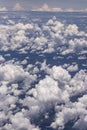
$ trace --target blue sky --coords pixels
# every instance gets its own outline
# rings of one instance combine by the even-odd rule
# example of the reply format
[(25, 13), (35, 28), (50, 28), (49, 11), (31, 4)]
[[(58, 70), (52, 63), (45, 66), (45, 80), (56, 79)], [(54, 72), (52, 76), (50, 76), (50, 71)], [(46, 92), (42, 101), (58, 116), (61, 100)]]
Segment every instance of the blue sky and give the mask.
[(13, 10), (12, 9), (16, 3), (18, 3), (26, 10), (30, 10), (32, 8), (39, 8), (43, 6), (43, 4), (47, 4), (50, 8), (60, 8), (65, 9), (70, 8), (79, 9), (83, 9), (87, 7), (87, 0), (0, 0), (0, 7), (5, 7), (9, 10)]

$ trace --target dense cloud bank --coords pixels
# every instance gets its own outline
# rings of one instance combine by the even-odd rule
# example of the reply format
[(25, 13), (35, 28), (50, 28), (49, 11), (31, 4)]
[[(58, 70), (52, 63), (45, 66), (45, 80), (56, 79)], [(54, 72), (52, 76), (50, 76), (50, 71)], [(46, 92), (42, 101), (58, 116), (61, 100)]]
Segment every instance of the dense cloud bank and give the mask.
[[(87, 79), (86, 58), (87, 60), (86, 53), (87, 43), (86, 38), (87, 40), (87, 34), (85, 31), (81, 31), (76, 24), (68, 24), (57, 20), (55, 16), (54, 18), (48, 20), (45, 24), (40, 25), (37, 23), (16, 23), (12, 20), (8, 20), (8, 25), (0, 24), (0, 129), (3, 130), (44, 130), (42, 129), (63, 130), (66, 126), (71, 123), (70, 129), (81, 130), (87, 130)], [(44, 121), (50, 125), (42, 127), (41, 124), (43, 125)], [(81, 64), (80, 61), (84, 61)], [(61, 64), (57, 64), (58, 61)], [(76, 60), (76, 55), (78, 55)], [(63, 60), (66, 59), (66, 61)]]

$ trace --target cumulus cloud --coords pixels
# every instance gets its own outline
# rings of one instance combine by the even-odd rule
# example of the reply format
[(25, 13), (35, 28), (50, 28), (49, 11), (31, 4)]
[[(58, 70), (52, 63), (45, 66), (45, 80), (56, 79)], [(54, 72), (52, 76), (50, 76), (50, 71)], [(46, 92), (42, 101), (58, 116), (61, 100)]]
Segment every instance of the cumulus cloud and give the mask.
[(17, 11), (24, 10), (20, 3), (16, 3), (13, 8), (14, 11)]
[[(56, 17), (51, 18), (53, 19), (49, 19), (44, 25), (43, 23), (41, 27), (40, 28), (38, 24), (30, 23), (25, 24), (21, 23), (19, 23), (15, 24), (14, 21), (8, 21), (9, 23), (9, 25), (0, 25), (0, 38), (1, 40), (0, 49), (6, 51), (11, 50), (15, 50), (19, 48), (20, 48), (20, 53), (27, 53), (27, 50), (30, 49), (33, 51), (39, 50), (40, 51), (44, 53), (51, 53), (55, 51), (59, 48), (60, 53), (63, 55), (65, 55), (71, 52), (71, 53), (76, 52), (80, 52), (84, 49), (83, 48), (87, 46), (86, 37), (87, 39), (87, 33), (83, 31), (79, 31), (79, 27), (75, 24), (71, 24), (67, 25), (60, 21), (56, 20)], [(62, 48), (60, 48), (60, 44), (61, 46), (62, 44)], [(67, 48), (64, 47), (66, 44)], [(74, 37), (73, 39), (71, 38)], [(24, 46), (23, 48), (21, 47)], [(29, 38), (28, 36), (29, 34)]]
[(0, 7), (0, 11), (7, 11), (9, 10), (5, 7)]
[[(0, 126), (3, 129), (15, 129), (19, 130), (20, 129), (24, 129), (39, 130), (39, 128), (33, 124), (31, 124), (31, 119), (34, 118), (36, 119), (44, 113), (50, 109), (54, 107), (55, 109), (55, 115), (56, 117), (53, 123), (52, 121), (51, 127), (55, 128), (59, 127), (59, 128), (63, 129), (65, 125), (68, 121), (73, 120), (79, 117), (82, 117), (86, 111), (86, 98), (85, 94), (83, 97), (77, 98), (77, 99), (76, 103), (71, 100), (74, 95), (74, 97), (77, 95), (86, 91), (87, 77), (86, 73), (83, 70), (79, 72), (73, 77), (69, 74), (67, 70), (63, 69), (61, 66), (57, 66), (49, 67), (46, 65), (46, 61), (44, 61), (41, 66), (41, 70), (47, 71), (46, 72), (45, 78), (41, 79), (40, 80), (33, 88), (29, 85), (36, 81), (35, 74), (40, 72), (38, 71), (32, 71), (32, 69), (36, 67), (33, 65), (28, 65), (26, 70), (25, 70), (20, 66), (12, 64), (7, 64), (6, 62), (4, 66), (3, 63), (0, 67), (0, 81), (1, 85), (0, 90), (0, 101), (1, 99), (0, 105), (3, 112), (2, 113), (0, 121), (2, 125), (3, 124), (3, 122), (7, 122), (3, 127), (3, 125)], [(23, 94), (26, 96), (23, 98), (19, 97)], [(75, 123), (73, 127), (77, 127), (79, 126)], [(84, 119), (81, 118), (82, 121), (85, 122)], [(7, 113), (7, 116), (5, 116), (5, 113)], [(79, 120), (77, 122), (79, 125)], [(9, 119), (10, 122), (8, 122), (8, 119)], [(62, 104), (62, 107), (61, 105), (57, 104)], [(80, 104), (80, 108), (79, 110), (79, 106)]]
[(70, 8), (63, 9), (59, 7), (48, 7), (50, 6), (46, 3), (45, 3), (40, 7), (36, 8), (32, 8), (32, 11), (41, 11), (54, 12), (87, 12), (87, 9), (86, 8), (82, 9), (78, 9)]
[[(10, 124), (11, 129), (15, 129), (19, 130), (20, 129), (24, 129), (31, 130), (29, 129), (34, 130), (39, 130), (39, 128), (34, 126), (35, 125), (32, 125), (28, 119), (24, 117), (23, 112), (20, 112), (16, 113), (16, 114), (11, 116), (11, 120), (12, 126)], [(6, 125), (5, 128), (7, 127)]]
[(52, 8), (50, 7), (46, 4), (45, 3), (42, 7), (34, 9), (31, 10), (36, 11), (45, 11), (50, 12), (48, 11), (53, 12), (61, 12), (63, 10), (60, 8)]
[[(27, 74), (29, 73), (26, 73), (24, 72), (22, 68), (19, 67), (14, 65), (8, 64), (4, 66), (0, 66), (0, 81), (7, 81), (11, 82), (19, 80), (17, 81), (22, 80), (23, 80), (24, 77), (29, 75)], [(26, 74), (20, 75), (22, 74), (21, 73), (25, 73)]]
[[(87, 33), (81, 29), (75, 24), (67, 24), (58, 20), (54, 17), (46, 22), (40, 24), (36, 21), (27, 23), (25, 22), (16, 22), (8, 20), (6, 25), (0, 25), (0, 52), (4, 52), (0, 54), (0, 111), (1, 109), (0, 116), (0, 129), (12, 130), (40, 130), (40, 123), (37, 127), (38, 122), (43, 121), (44, 116), (49, 119), (50, 117), (50, 112), (53, 108), (54, 110), (53, 116), (54, 120), (50, 120), (50, 127), (57, 129), (61, 129), (61, 130), (65, 128), (68, 122), (73, 122), (73, 128), (86, 130), (87, 128), (87, 95), (86, 96), (87, 88), (87, 73), (85, 69), (81, 70), (78, 64), (79, 60), (86, 61), (86, 55), (87, 51), (83, 49), (87, 47), (87, 43), (86, 41), (87, 37)], [(85, 64), (87, 62), (82, 62), (80, 65)], [(76, 72), (73, 76), (71, 72)], [(44, 8), (48, 8), (45, 4)], [(71, 56), (71, 52), (73, 53)]]
[(57, 67), (58, 66), (53, 66), (51, 71), (49, 71), (49, 72), (56, 81), (57, 79), (61, 81), (61, 80), (64, 81), (69, 81), (71, 77), (70, 76), (68, 72), (69, 71), (64, 70), (61, 66)]

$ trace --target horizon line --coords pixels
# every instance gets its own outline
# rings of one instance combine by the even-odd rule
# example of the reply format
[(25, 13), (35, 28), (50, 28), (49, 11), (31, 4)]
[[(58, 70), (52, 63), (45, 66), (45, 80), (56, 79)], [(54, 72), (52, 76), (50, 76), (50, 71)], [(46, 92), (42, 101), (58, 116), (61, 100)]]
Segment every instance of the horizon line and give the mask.
[(0, 11), (1, 12), (44, 12), (51, 13), (49, 12), (56, 13), (60, 13), (64, 12), (68, 13), (81, 12), (87, 12), (86, 10), (81, 10), (69, 11), (66, 10), (62, 11), (45, 11), (33, 10), (7, 10), (5, 11)]

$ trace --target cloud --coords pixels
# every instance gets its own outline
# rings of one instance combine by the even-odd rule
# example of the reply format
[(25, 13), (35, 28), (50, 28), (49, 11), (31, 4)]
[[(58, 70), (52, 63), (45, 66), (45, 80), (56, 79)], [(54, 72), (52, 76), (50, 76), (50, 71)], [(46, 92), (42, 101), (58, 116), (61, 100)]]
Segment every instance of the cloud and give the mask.
[(0, 63), (4, 62), (5, 60), (5, 59), (1, 54), (0, 56)]
[[(20, 80), (22, 80), (26, 77), (29, 76), (27, 72), (24, 72), (24, 70), (18, 66), (12, 65), (13, 64), (8, 64), (4, 66), (1, 66), (0, 64), (0, 68), (3, 68), (1, 69), (0, 70), (0, 81), (13, 82)], [(23, 75), (21, 75), (22, 72)], [(15, 71), (14, 72), (14, 70), (15, 70)]]
[(54, 12), (87, 12), (87, 8), (82, 9), (78, 9), (70, 8), (63, 9), (59, 7), (49, 7), (49, 5), (45, 3), (40, 7), (36, 8), (32, 8), (32, 11), (41, 11)]
[[(87, 40), (87, 34), (85, 30), (83, 32), (83, 28), (79, 28), (76, 24), (68, 24), (68, 25), (64, 22), (59, 21), (56, 17), (50, 18), (47, 22), (39, 23), (41, 21), (36, 22), (37, 19), (30, 20), (29, 23), (23, 22), (22, 20), (14, 22), (14, 18), (12, 21), (7, 17), (6, 18), (7, 24), (3, 25), (2, 23), (0, 26), (0, 49), (3, 54), (1, 52), (0, 59), (0, 110), (1, 108), (0, 117), (0, 129), (11, 130), (40, 130), (40, 123), (38, 128), (34, 123), (40, 122), (39, 114), (41, 116), (48, 114), (48, 120), (50, 117), (50, 112), (53, 107), (55, 112), (52, 114), (54, 119), (50, 121), (51, 127), (62, 130), (68, 122), (73, 121), (73, 128), (76, 128), (80, 130), (87, 130), (87, 95), (85, 95), (87, 91), (87, 73), (84, 69), (79, 71), (80, 68), (79, 63), (81, 65), (84, 63), (86, 66), (86, 62), (79, 62), (77, 59), (79, 57), (80, 61), (82, 58), (85, 61), (87, 59), (85, 54), (87, 53), (86, 48), (84, 54), (83, 52), (87, 45), (86, 38)], [(70, 54), (68, 57), (60, 54), (66, 54), (72, 51), (77, 56)], [(46, 4), (44, 7), (45, 10), (50, 9)], [(76, 72), (76, 74), (72, 76), (70, 72)], [(20, 55), (20, 52), (24, 53), (25, 52), (28, 54)], [(63, 65), (62, 66), (54, 65), (56, 63)], [(56, 61), (52, 60), (56, 57)], [(50, 52), (52, 55), (47, 54)], [(11, 51), (3, 52), (7, 50)], [(66, 62), (68, 64), (62, 64)], [(35, 122), (31, 121), (34, 119)], [(59, 62), (61, 58), (61, 63)], [(26, 21), (30, 19), (26, 19)], [(51, 57), (48, 56), (53, 56)], [(75, 62), (74, 60), (75, 57)]]
[[(1, 122), (0, 128), (3, 129), (9, 130), (10, 129), (17, 129), (15, 130), (23, 129), (40, 130), (40, 128), (31, 122), (31, 119), (37, 118), (35, 119), (38, 120), (37, 116), (44, 114), (49, 110), (49, 112), (53, 106), (55, 109), (54, 113), (55, 117), (54, 122), (51, 122), (51, 127), (56, 128), (57, 130), (58, 127), (62, 130), (69, 121), (74, 120), (75, 120), (74, 126), (72, 127), (79, 128), (80, 122), (81, 121), (85, 124), (84, 126), (84, 130), (86, 130), (87, 126), (86, 124), (87, 120), (86, 114), (87, 112), (86, 107), (87, 109), (87, 102), (86, 104), (87, 99), (87, 95), (83, 94), (82, 97), (77, 97), (77, 101), (73, 102), (71, 99), (72, 96), (78, 96), (78, 94), (87, 91), (87, 86), (86, 88), (87, 80), (87, 76), (86, 72), (82, 70), (79, 72), (73, 77), (72, 78), (68, 71), (60, 66), (56, 66), (50, 67), (46, 64), (46, 60), (42, 63), (41, 68), (46, 74), (45, 73), (45, 78), (39, 80), (39, 82), (34, 85), (33, 84), (33, 88), (31, 87), (31, 83), (36, 82), (35, 75), (36, 73), (40, 73), (40, 71), (33, 71), (36, 67), (36, 65), (29, 64), (26, 69), (20, 66), (13, 64), (9, 63), (8, 65), (6, 61), (5, 62), (5, 63), (0, 65), (0, 84), (1, 82), (0, 91), (0, 106), (2, 110), (0, 114), (0, 124)], [(19, 96), (24, 94), (25, 96), (23, 99)], [(3, 122), (6, 122), (4, 126)], [(61, 105), (58, 104), (63, 104)]]
[[(54, 17), (51, 19), (50, 19), (45, 23), (40, 26), (42, 27), (39, 27), (38, 23), (29, 23), (25, 24), (21, 22), (16, 24), (15, 23), (14, 21), (10, 21), (8, 20), (9, 25), (0, 25), (0, 40), (1, 38), (0, 50), (5, 50), (3, 51), (11, 50), (15, 50), (19, 48), (20, 48), (20, 53), (27, 53), (27, 51), (30, 47), (32, 52), (38, 50), (44, 53), (51, 53), (57, 50), (58, 46), (60, 49), (61, 50), (59, 50), (61, 54), (65, 55), (71, 52), (71, 53), (76, 52), (82, 52), (84, 47), (86, 47), (87, 45), (87, 40), (86, 42), (87, 34), (85, 31), (83, 31), (79, 30), (79, 27), (75, 24), (70, 24), (66, 25), (65, 23), (61, 22)], [(64, 48), (63, 46), (66, 45), (68, 47)], [(28, 37), (27, 33), (28, 31), (29, 35)], [(60, 47), (60, 45), (63, 45), (61, 48)], [(72, 38), (73, 36), (73, 40)]]
[(29, 129), (34, 130), (41, 130), (37, 127), (36, 127), (30, 123), (30, 120), (24, 117), (23, 112), (20, 112), (16, 113), (16, 114), (11, 116), (11, 120), (12, 126), (10, 126), (14, 129), (21, 130), (25, 129), (23, 130), (31, 130)]
[(87, 8), (81, 9), (68, 8), (62, 11), (67, 12), (87, 12)]
[[(51, 53), (55, 51), (59, 46), (60, 50), (60, 53), (64, 55), (65, 55), (71, 52), (71, 53), (76, 52), (80, 52), (84, 49), (83, 48), (87, 46), (87, 40), (86, 42), (87, 34), (85, 31), (83, 31), (79, 30), (79, 27), (75, 24), (71, 24), (67, 25), (62, 22), (58, 21), (55, 16), (51, 19), (50, 19), (45, 23), (40, 26), (42, 27), (39, 27), (38, 23), (29, 23), (25, 24), (21, 22), (16, 24), (15, 23), (14, 21), (10, 21), (8, 20), (9, 25), (0, 25), (0, 40), (1, 38), (0, 50), (2, 50), (6, 51), (12, 49), (10, 50), (15, 50), (19, 48), (20, 48), (20, 53), (27, 53), (27, 51), (30, 47), (32, 52), (38, 50), (44, 53)], [(66, 48), (62, 47), (65, 45), (68, 47)], [(27, 35), (27, 31), (29, 32), (29, 36)], [(61, 47), (60, 49), (60, 45), (64, 45)], [(72, 38), (73, 36), (73, 40)]]
[(16, 3), (13, 8), (14, 11), (17, 11), (24, 10), (20, 3)]
[(36, 11), (42, 11), (55, 12), (61, 12), (63, 10), (60, 8), (51, 8), (46, 4), (45, 3), (42, 7), (34, 9), (31, 10)]
[(68, 71), (71, 72), (78, 71), (78, 65), (76, 64), (74, 65), (72, 65), (67, 68)]
[(0, 11), (8, 11), (6, 7), (0, 7)]

